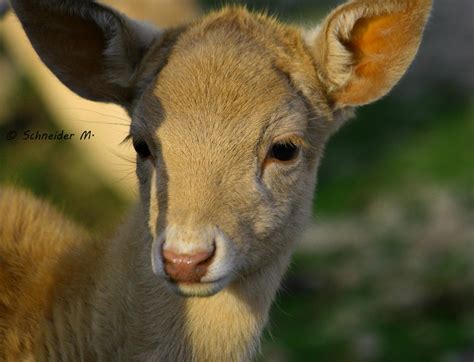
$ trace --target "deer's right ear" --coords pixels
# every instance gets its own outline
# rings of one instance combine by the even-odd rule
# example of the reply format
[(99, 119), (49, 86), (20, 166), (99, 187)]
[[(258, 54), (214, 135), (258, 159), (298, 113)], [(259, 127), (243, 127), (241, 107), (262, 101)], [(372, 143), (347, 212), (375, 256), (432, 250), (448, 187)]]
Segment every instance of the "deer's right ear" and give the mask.
[(89, 0), (11, 0), (12, 6), (34, 48), (42, 60), (55, 75), (67, 86), (82, 97), (95, 101), (110, 102), (128, 106), (134, 97), (137, 78), (137, 70), (145, 54), (155, 39), (160, 36), (159, 31), (150, 26), (131, 20), (111, 9)]

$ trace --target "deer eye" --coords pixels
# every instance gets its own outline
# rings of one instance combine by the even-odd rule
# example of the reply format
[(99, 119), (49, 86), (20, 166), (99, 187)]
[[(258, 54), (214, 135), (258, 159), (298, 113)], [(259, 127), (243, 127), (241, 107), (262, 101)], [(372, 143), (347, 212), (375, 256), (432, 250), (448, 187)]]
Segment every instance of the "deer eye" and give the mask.
[(274, 143), (269, 151), (267, 158), (270, 161), (285, 162), (289, 162), (295, 160), (298, 156), (300, 151), (300, 147), (292, 142), (278, 142)]
[(139, 139), (134, 139), (133, 142), (133, 146), (140, 158), (145, 159), (151, 157), (151, 153), (146, 141)]

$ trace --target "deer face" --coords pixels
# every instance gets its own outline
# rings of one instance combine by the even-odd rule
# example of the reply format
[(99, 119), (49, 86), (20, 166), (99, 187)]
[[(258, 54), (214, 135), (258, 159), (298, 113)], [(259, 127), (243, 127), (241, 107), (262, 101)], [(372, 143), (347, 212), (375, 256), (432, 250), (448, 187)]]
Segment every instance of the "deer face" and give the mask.
[(355, 106), (371, 102), (386, 94), (405, 72), (417, 50), (431, 1), (352, 1), (330, 14), (321, 27), (310, 31), (282, 25), (274, 20), (239, 9), (224, 10), (182, 29), (162, 32), (132, 21), (97, 3), (72, 3), (59, 8), (53, 0), (35, 2), (17, 0), (12, 3), (33, 45), (45, 63), (70, 88), (89, 99), (119, 103), (129, 111), (132, 119), (130, 135), (137, 153), (137, 169), (144, 220), (152, 237), (151, 259), (153, 271), (179, 293), (186, 296), (207, 296), (273, 263), (286, 264), (297, 234), (309, 213), (315, 182), (317, 166), (326, 140), (341, 123), (347, 110)]
[(173, 287), (184, 294), (203, 295), (215, 292), (237, 277), (251, 273), (282, 256), (287, 256), (298, 231), (309, 213), (314, 186), (316, 164), (328, 127), (307, 104), (306, 98), (291, 84), (289, 75), (276, 66), (278, 54), (272, 54), (236, 24), (235, 30), (224, 23), (199, 38), (189, 35), (178, 41), (166, 65), (145, 93), (139, 104), (131, 126), (131, 134), (138, 151), (138, 175), (142, 183), (147, 207), (148, 223), (155, 240), (152, 257), (155, 273), (167, 279)]

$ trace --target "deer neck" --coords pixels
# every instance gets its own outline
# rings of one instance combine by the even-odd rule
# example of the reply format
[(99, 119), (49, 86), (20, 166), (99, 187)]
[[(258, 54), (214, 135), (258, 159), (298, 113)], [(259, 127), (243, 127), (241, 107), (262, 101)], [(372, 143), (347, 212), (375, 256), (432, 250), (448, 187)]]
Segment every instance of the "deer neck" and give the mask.
[[(101, 302), (98, 315), (104, 315), (106, 320), (118, 322), (103, 335), (104, 343), (110, 344), (110, 334), (116, 334), (119, 338), (116, 343), (125, 346), (122, 353), (128, 358), (138, 358), (142, 360), (165, 360), (169, 359), (188, 360), (249, 360), (259, 349), (259, 338), (267, 320), (271, 304), (289, 260), (289, 253), (258, 271), (232, 284), (212, 297), (202, 298), (186, 298), (176, 295), (157, 277), (152, 273), (150, 250), (143, 245), (151, 245), (151, 237), (136, 217), (129, 225), (118, 242), (111, 243), (113, 261), (106, 262), (110, 269), (105, 282), (107, 286), (115, 285), (107, 300)], [(121, 310), (111, 311), (110, 305), (121, 305)], [(109, 313), (116, 314), (110, 319)]]

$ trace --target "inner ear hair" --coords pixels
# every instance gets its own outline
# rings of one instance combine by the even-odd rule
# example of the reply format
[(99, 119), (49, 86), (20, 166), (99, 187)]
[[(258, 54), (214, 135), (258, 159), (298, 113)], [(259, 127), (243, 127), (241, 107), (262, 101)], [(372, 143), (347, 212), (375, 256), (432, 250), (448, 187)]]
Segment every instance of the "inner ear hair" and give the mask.
[(315, 35), (309, 37), (313, 43), (309, 45), (313, 52), (321, 79), (326, 86), (328, 92), (336, 107), (355, 106), (366, 104), (374, 101), (385, 95), (400, 79), (406, 71), (416, 55), (431, 7), (432, 0), (355, 0), (341, 6), (329, 15)]

